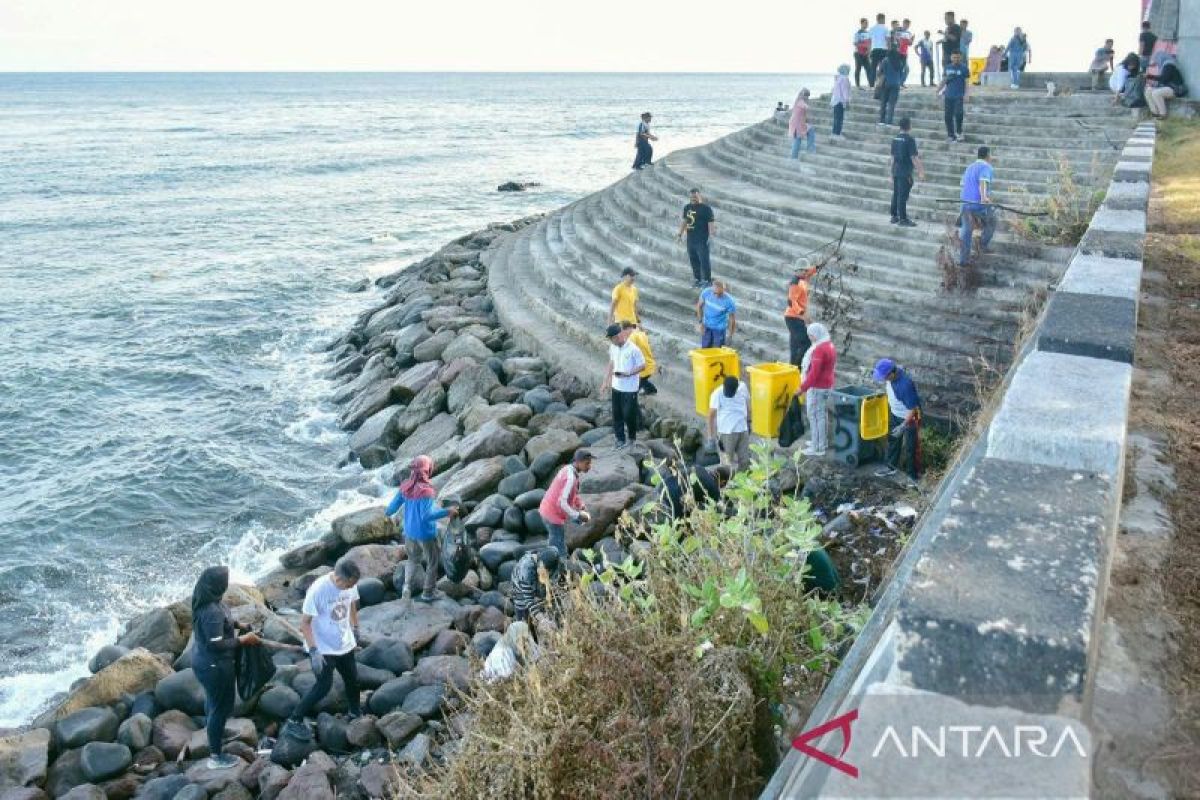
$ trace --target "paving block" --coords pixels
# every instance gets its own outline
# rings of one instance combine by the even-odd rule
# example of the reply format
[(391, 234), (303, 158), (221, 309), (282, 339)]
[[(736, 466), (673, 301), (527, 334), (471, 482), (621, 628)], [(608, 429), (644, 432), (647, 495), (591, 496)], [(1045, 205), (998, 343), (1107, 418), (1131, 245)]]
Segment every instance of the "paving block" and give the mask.
[(1121, 154), (1121, 160), (1134, 162), (1141, 161), (1152, 161), (1154, 153), (1154, 148), (1153, 144), (1143, 144), (1140, 142), (1132, 142), (1126, 145)]
[(1017, 366), (1000, 408), (988, 429), (987, 457), (1115, 475), (1120, 475), (1125, 445), (1125, 433), (1132, 368), (1129, 363), (1034, 350)]
[(1139, 296), (1142, 270), (1142, 262), (1137, 260), (1109, 258), (1102, 256), (1077, 253), (1072, 260), (1057, 289), (1058, 293), (1073, 293), (1125, 298), (1136, 302)]
[(1150, 184), (1143, 182), (1112, 182), (1108, 188), (1103, 205), (1109, 209), (1122, 210), (1146, 211), (1150, 193)]
[(974, 468), (950, 501), (950, 509), (917, 565), (898, 610), (896, 679), (919, 689), (939, 692), (979, 703), (1048, 712), (1072, 708), (1081, 701), (1089, 678), (1089, 663), (1107, 574), (1118, 504), (1112, 479), (1080, 470), (984, 458)]
[(1079, 246), (1080, 252), (1093, 253), (1116, 258), (1131, 258), (1140, 259), (1143, 251), (1146, 226), (1146, 212), (1138, 210), (1119, 210), (1103, 204), (1095, 214)]
[(1133, 298), (1068, 292), (1058, 292), (1051, 297), (1047, 310), (1037, 331), (1037, 350), (1106, 359), (1132, 364), (1134, 355), (1137, 302)]
[(1151, 164), (1147, 162), (1119, 161), (1114, 168), (1113, 181), (1120, 181), (1131, 182), (1142, 181), (1149, 182), (1151, 175)]

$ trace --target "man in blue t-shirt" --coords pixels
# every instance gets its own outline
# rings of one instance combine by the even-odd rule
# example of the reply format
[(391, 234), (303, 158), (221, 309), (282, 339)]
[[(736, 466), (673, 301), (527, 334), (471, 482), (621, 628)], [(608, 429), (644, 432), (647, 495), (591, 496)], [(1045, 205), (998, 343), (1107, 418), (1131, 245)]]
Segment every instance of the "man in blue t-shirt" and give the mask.
[(963, 176), (960, 196), (962, 208), (959, 233), (961, 244), (959, 266), (966, 266), (969, 262), (972, 246), (973, 231), (976, 226), (981, 227), (980, 251), (985, 252), (994, 234), (996, 225), (994, 206), (990, 195), (994, 173), (988, 147), (982, 145), (977, 151), (977, 160), (968, 166)]
[(719, 279), (701, 293), (696, 307), (696, 311), (702, 333), (701, 348), (713, 348), (722, 347), (732, 343), (732, 337), (736, 331), (736, 303), (733, 297), (726, 292), (725, 284)]
[(909, 220), (907, 213), (907, 202), (914, 183), (914, 170), (921, 180), (925, 179), (923, 164), (920, 158), (916, 141), (910, 134), (911, 126), (911, 119), (906, 116), (899, 120), (900, 133), (893, 138), (891, 145), (892, 161), (893, 191), (891, 203), (891, 223), (906, 227), (914, 227), (915, 223)]
[(964, 115), (964, 105), (967, 92), (967, 83), (969, 79), (969, 69), (963, 64), (961, 53), (953, 52), (949, 64), (944, 67), (940, 89), (944, 97), (944, 117), (948, 142), (961, 141)]

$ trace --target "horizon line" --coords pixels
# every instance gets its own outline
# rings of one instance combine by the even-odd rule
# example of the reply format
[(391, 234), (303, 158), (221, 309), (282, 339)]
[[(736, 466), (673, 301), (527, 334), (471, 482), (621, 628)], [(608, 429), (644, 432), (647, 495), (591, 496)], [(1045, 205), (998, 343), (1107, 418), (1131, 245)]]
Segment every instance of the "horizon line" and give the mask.
[(0, 75), (134, 75), (138, 74), (177, 75), (204, 75), (323, 74), (436, 74), (459, 75), (547, 75), (570, 74), (620, 75), (654, 75), (669, 74), (692, 75), (798, 75), (824, 73), (820, 70), (805, 71), (749, 70), (742, 71), (720, 70), (580, 70), (575, 69), (495, 70), (405, 69), (350, 69), (102, 69), (98, 70), (44, 69), (0, 69)]

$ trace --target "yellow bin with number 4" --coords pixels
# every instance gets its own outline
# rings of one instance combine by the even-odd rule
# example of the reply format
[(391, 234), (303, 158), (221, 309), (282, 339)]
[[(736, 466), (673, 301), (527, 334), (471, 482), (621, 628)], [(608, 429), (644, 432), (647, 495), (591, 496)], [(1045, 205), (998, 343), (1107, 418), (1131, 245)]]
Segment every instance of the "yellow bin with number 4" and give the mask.
[(784, 417), (794, 395), (801, 383), (800, 370), (794, 365), (778, 362), (769, 362), (748, 367), (751, 401), (751, 430), (758, 436), (769, 438), (777, 437)]
[(708, 417), (711, 393), (717, 386), (722, 385), (726, 376), (740, 377), (740, 366), (738, 352), (730, 347), (696, 349), (689, 351), (692, 366), (696, 413), (703, 417)]

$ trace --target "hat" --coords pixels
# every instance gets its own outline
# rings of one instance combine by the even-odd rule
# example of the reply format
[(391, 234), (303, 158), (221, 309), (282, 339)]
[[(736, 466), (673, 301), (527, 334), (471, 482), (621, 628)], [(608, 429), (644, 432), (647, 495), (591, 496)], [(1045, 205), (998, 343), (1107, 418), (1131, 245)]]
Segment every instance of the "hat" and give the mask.
[(812, 259), (806, 256), (803, 256), (796, 260), (793, 266), (793, 270), (798, 273), (805, 272), (812, 268), (813, 264)]
[(876, 364), (872, 374), (873, 381), (883, 381), (897, 366), (893, 360), (888, 358), (882, 358)]
[(622, 277), (627, 276), (636, 276), (637, 272), (631, 267), (627, 267), (622, 270), (621, 275)]
[(615, 323), (608, 326), (606, 330), (606, 337), (610, 339), (619, 335), (622, 331), (621, 325)]

